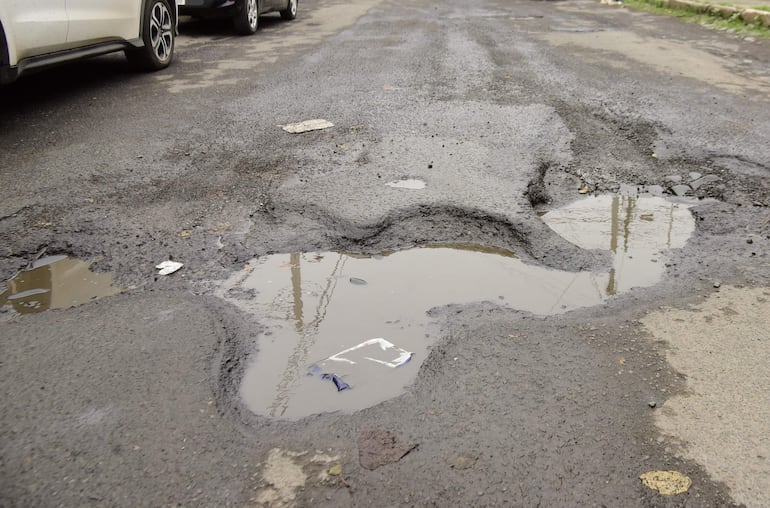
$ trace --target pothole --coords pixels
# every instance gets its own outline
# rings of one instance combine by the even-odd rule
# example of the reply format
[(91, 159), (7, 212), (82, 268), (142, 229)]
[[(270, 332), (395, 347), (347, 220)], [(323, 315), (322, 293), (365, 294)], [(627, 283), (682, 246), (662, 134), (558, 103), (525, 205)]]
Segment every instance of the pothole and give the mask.
[(426, 311), (439, 306), (487, 301), (540, 315), (550, 315), (602, 303), (609, 297), (634, 287), (655, 285), (663, 275), (666, 249), (682, 247), (695, 228), (688, 206), (661, 199), (605, 196), (585, 199), (543, 215), (543, 220), (558, 233), (583, 248), (611, 250), (614, 254), (614, 264), (604, 273), (562, 271), (526, 264), (507, 251), (476, 245), (437, 244), (368, 256), (333, 252), (280, 254), (259, 258), (224, 283), (218, 295), (257, 317), (267, 327), (241, 380), (240, 395), (247, 408), (259, 415), (291, 420), (331, 411), (355, 412), (400, 395), (415, 378), (436, 335)]
[(666, 250), (683, 247), (695, 228), (695, 222), (689, 209), (691, 205), (672, 201), (659, 197), (602, 196), (590, 196), (543, 215), (542, 219), (556, 232), (568, 241), (586, 249), (598, 249), (609, 250), (613, 255), (613, 264), (609, 271), (596, 279), (606, 296), (611, 296), (635, 287), (649, 287), (658, 282), (665, 272)]
[(0, 294), (0, 308), (11, 307), (12, 311), (18, 314), (36, 313), (51, 309), (58, 309), (76, 306), (99, 298), (116, 295), (122, 290), (113, 286), (113, 275), (109, 273), (95, 273), (89, 270), (93, 261), (83, 261), (63, 255), (45, 257), (33, 262), (29, 268), (21, 271), (6, 283), (5, 287)]

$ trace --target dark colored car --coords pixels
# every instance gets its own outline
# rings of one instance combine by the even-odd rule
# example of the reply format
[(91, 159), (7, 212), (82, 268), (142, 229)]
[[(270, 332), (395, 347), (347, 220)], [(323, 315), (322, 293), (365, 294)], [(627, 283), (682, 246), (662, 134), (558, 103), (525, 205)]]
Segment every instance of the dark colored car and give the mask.
[(286, 20), (294, 20), (297, 14), (298, 0), (179, 0), (179, 14), (192, 16), (198, 18), (219, 18), (228, 17), (233, 19), (235, 31), (242, 35), (249, 35), (257, 32), (259, 15), (272, 12), (279, 12), (282, 18)]

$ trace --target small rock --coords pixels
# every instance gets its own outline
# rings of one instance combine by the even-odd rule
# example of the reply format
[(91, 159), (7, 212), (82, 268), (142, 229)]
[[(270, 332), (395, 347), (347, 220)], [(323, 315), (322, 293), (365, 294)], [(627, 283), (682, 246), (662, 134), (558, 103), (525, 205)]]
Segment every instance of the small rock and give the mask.
[(664, 189), (662, 186), (658, 185), (650, 185), (645, 187), (645, 191), (653, 196), (658, 196), (658, 197), (663, 195)]
[(753, 244), (753, 239), (750, 238), (746, 240), (747, 244)]
[(689, 172), (689, 174), (688, 174), (691, 180), (696, 180), (702, 177), (702, 174), (698, 172)]
[(464, 470), (473, 467), (478, 459), (478, 457), (473, 456), (459, 455), (453, 459), (449, 462), (451, 469)]
[(691, 191), (691, 187), (688, 185), (676, 185), (670, 188), (670, 190), (677, 196), (682, 197), (689, 193)]
[(657, 405), (658, 404), (654, 401), (651, 401), (647, 403), (650, 408), (655, 408)]
[(721, 287), (721, 283), (717, 281), (718, 282), (714, 282), (713, 285), (714, 288), (719, 288)]
[(693, 181), (690, 184), (693, 190), (697, 190), (701, 186), (710, 184), (715, 182), (722, 181), (719, 177), (715, 175), (706, 175)]

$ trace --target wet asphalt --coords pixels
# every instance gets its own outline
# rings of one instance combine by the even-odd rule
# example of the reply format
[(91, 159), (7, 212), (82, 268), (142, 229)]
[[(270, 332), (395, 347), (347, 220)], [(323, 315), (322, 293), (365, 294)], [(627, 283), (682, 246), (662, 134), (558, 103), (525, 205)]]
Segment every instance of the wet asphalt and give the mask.
[[(117, 54), (38, 73), (0, 91), (0, 273), (5, 281), (40, 256), (62, 254), (93, 261), (92, 270), (112, 273), (124, 293), (72, 308), (18, 316), (7, 305), (0, 307), (0, 393), (5, 406), (0, 422), (0, 504), (11, 506), (309, 506), (729, 506), (737, 503), (736, 490), (689, 456), (687, 442), (659, 431), (654, 419), (672, 397), (688, 392), (687, 377), (667, 363), (667, 343), (655, 339), (640, 320), (664, 306), (686, 309), (727, 285), (762, 289), (770, 284), (770, 143), (770, 43), (591, 2), (372, 0), (307, 0), (293, 23), (266, 16), (256, 37), (234, 37), (227, 23), (183, 22), (174, 66), (158, 74), (135, 74)], [(337, 251), (370, 255), (434, 243), (474, 244), (511, 251), (526, 264), (558, 270), (606, 272), (608, 252), (578, 248), (548, 228), (539, 215), (590, 194), (646, 191), (668, 195), (675, 184), (694, 202), (695, 231), (683, 249), (670, 252), (662, 281), (651, 287), (635, 289), (591, 307), (543, 317), (487, 301), (426, 308), (435, 340), (406, 393), (353, 414), (327, 413), (289, 422), (253, 415), (239, 396), (240, 383), (267, 324), (217, 293), (223, 280), (249, 268), (252, 258), (276, 253)], [(360, 438), (370, 429), (388, 431), (412, 451), (398, 460), (370, 471), (359, 462)], [(664, 497), (641, 484), (639, 475), (652, 470), (680, 470), (694, 482), (686, 493)], [(297, 136), (276, 126), (316, 118), (330, 120), (334, 127)], [(171, 277), (158, 276), (154, 265), (170, 258), (186, 265)], [(392, 189), (385, 183), (408, 178), (424, 180), (425, 190)], [(719, 178), (700, 187), (690, 172)], [(730, 467), (752, 479), (738, 459)]]

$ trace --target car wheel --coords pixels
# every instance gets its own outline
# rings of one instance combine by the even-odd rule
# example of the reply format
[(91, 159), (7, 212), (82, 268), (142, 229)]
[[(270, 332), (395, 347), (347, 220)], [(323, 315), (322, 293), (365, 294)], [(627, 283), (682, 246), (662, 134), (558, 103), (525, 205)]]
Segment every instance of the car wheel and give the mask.
[(280, 14), (283, 20), (292, 20), (296, 18), (298, 5), (298, 0), (289, 0), (288, 7), (284, 10), (280, 11)]
[(167, 67), (172, 60), (175, 42), (175, 33), (174, 20), (168, 0), (147, 0), (143, 14), (142, 25), (142, 38), (144, 46), (140, 48), (126, 50), (126, 55), (130, 62), (146, 70), (158, 70)]
[(242, 35), (250, 35), (256, 32), (258, 27), (258, 0), (243, 0), (243, 3), (239, 11), (235, 14), (234, 21), (235, 32)]

